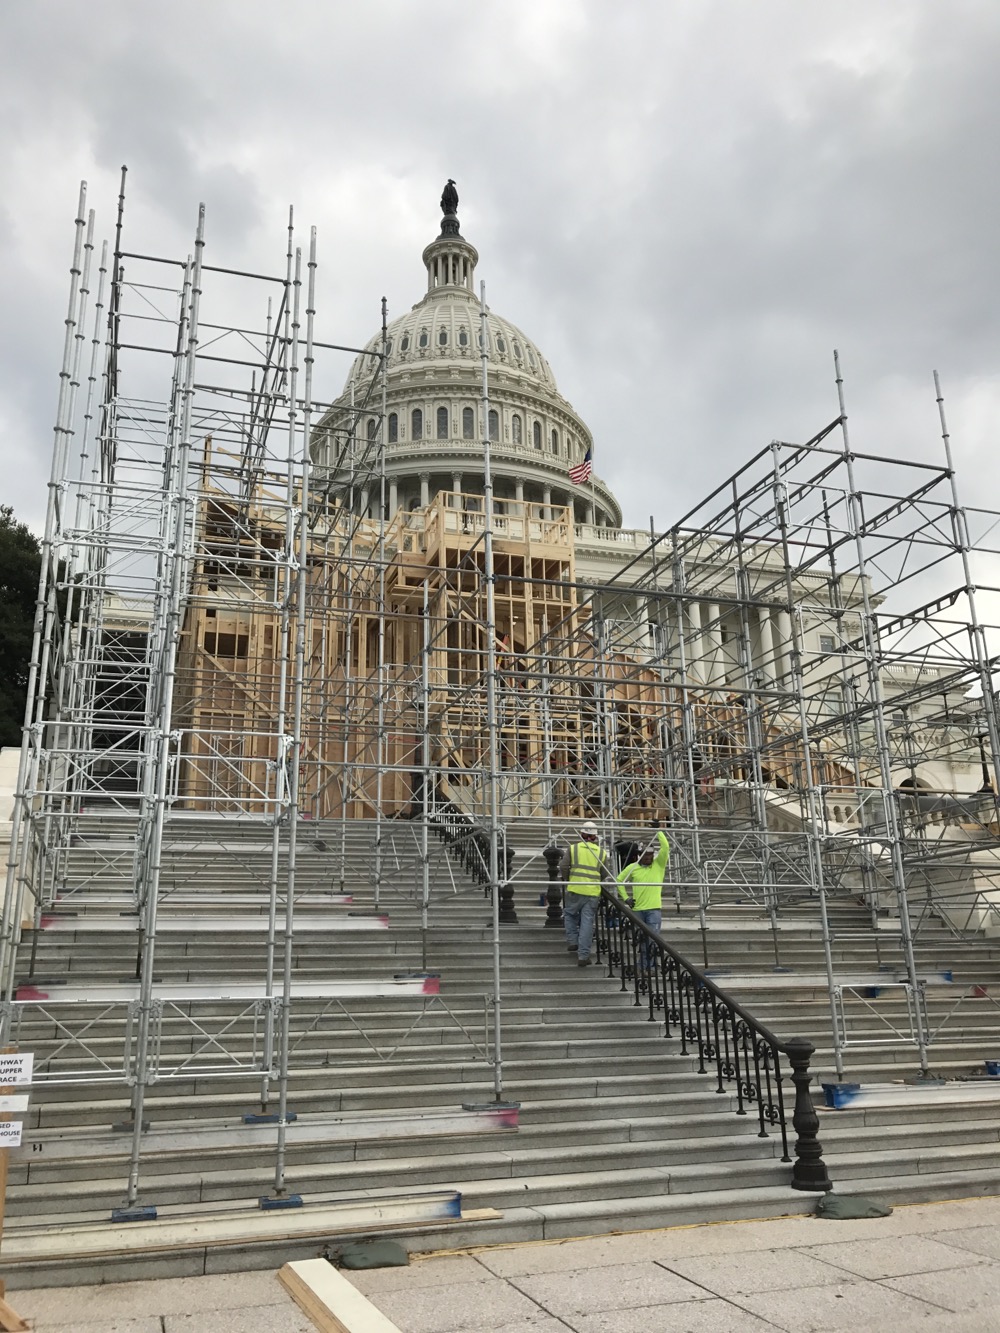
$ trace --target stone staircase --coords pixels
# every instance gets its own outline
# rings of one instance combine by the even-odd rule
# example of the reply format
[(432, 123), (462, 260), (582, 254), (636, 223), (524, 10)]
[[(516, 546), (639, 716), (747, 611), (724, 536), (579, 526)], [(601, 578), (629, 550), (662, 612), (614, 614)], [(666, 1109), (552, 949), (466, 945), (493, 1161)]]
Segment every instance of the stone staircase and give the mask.
[[(304, 1197), (302, 1209), (262, 1213), (256, 1202), (273, 1191), (275, 1130), (242, 1123), (243, 1115), (276, 1110), (274, 1091), (262, 1104), (259, 1074), (205, 1075), (196, 1064), (156, 1083), (146, 1101), (147, 1147), (142, 1160), (140, 1202), (158, 1208), (157, 1220), (110, 1225), (111, 1210), (122, 1204), (131, 1136), (110, 1130), (128, 1117), (128, 1096), (114, 1079), (36, 1086), (26, 1132), (29, 1148), (12, 1157), (3, 1268), (12, 1286), (265, 1266), (315, 1253), (343, 1227), (336, 1206), (347, 1199), (372, 1213), (415, 1191), (459, 1189), (464, 1213), (496, 1209), (501, 1215), (401, 1227), (413, 1248), (563, 1236), (811, 1210), (814, 1198), (791, 1191), (778, 1134), (758, 1138), (756, 1117), (737, 1116), (735, 1095), (723, 1094), (602, 969), (577, 970), (558, 930), (543, 929), (546, 828), (512, 826), (518, 925), (502, 926), (501, 1006), (504, 1099), (521, 1103), (519, 1129), (452, 1123), (464, 1105), (493, 1103), (491, 906), (437, 837), (431, 838), (428, 930), (421, 930), (419, 826), (397, 821), (383, 826), (384, 873), (379, 902), (390, 928), (344, 932), (334, 924), (351, 913), (373, 918), (372, 824), (302, 826), (296, 872), (298, 911), (330, 920), (294, 937), (295, 979), (357, 982), (428, 971), (441, 973), (440, 997), (369, 996), (338, 1004), (306, 999), (293, 1004), (289, 1107), (298, 1118), (289, 1133), (286, 1186)], [(991, 1192), (1000, 1186), (999, 1102), (973, 1101), (960, 1107), (902, 1106), (823, 1112), (820, 1134), (835, 1187), (900, 1202)], [(732, 903), (715, 902), (705, 933), (688, 898), (664, 920), (664, 935), (694, 962), (705, 947), (715, 979), (782, 1037), (802, 1034), (817, 1044), (816, 1070), (832, 1079), (832, 1029), (815, 905), (793, 893), (779, 921), (780, 967), (775, 972), (772, 927), (757, 905), (735, 892)], [(136, 937), (116, 930), (73, 929), (69, 913), (85, 914), (89, 926), (130, 908), (128, 817), (96, 818), (66, 852), (65, 890), (51, 914), (63, 928), (39, 932), (31, 984), (121, 982), (135, 973)], [(270, 860), (267, 830), (254, 820), (171, 818), (165, 851), (163, 913), (262, 914)], [(921, 969), (952, 969), (956, 982), (930, 989), (928, 1007), (935, 1022), (973, 985), (984, 993), (963, 998), (955, 1038), (933, 1045), (934, 1072), (961, 1074), (1000, 1053), (1000, 1033), (991, 994), (1000, 991), (1000, 948), (924, 926), (917, 941)], [(265, 936), (236, 934), (214, 924), (186, 935), (162, 934), (157, 946), (157, 983), (224, 984), (263, 976), (267, 958)], [(861, 1082), (899, 1080), (917, 1072), (912, 1044), (871, 1045), (905, 1014), (900, 994), (889, 989), (874, 997), (844, 997), (851, 1030), (847, 1076)], [(847, 900), (831, 904), (837, 967), (866, 974), (895, 957), (889, 932), (875, 945), (864, 909)], [(81, 1062), (51, 1014), (28, 1012), (20, 1045), (65, 1074)], [(244, 1059), (253, 1050), (255, 1016), (222, 1001), (198, 1009), (200, 1027)], [(185, 1007), (166, 1005), (161, 1052), (165, 1068), (193, 1056), (202, 1041)], [(90, 1060), (112, 1062), (122, 1047), (123, 1013), (95, 1008), (84, 1036)]]

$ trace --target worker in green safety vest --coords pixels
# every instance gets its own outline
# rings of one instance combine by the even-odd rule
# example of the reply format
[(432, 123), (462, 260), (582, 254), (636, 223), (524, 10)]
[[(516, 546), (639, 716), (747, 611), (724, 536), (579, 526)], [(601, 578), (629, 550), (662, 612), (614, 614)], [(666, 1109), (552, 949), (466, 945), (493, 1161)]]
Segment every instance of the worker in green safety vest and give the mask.
[(613, 886), (615, 881), (607, 855), (600, 843), (597, 826), (590, 820), (580, 827), (580, 840), (570, 845), (564, 853), (560, 864), (561, 876), (565, 885), (564, 921), (568, 952), (577, 954), (578, 966), (585, 967), (591, 965), (590, 955), (598, 906), (602, 885)]
[[(641, 921), (653, 930), (659, 932), (662, 918), (662, 894), (664, 878), (669, 861), (669, 842), (663, 830), (658, 829), (653, 840), (643, 849), (638, 860), (624, 867), (617, 877), (619, 894), (634, 911)], [(648, 950), (643, 940), (640, 949), (640, 961), (643, 966), (648, 965)]]

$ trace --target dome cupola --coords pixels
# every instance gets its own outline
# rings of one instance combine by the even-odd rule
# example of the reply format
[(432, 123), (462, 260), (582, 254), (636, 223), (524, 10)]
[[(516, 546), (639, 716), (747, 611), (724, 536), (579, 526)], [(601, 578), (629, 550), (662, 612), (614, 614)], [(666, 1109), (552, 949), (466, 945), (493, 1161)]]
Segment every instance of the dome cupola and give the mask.
[[(375, 335), (354, 362), (342, 392), (314, 432), (313, 458), (334, 487), (373, 464), (383, 428), (389, 517), (399, 508), (420, 509), (441, 489), (473, 505), (483, 491), (483, 439), (489, 435), (495, 496), (570, 507), (578, 523), (617, 527), (622, 513), (614, 496), (589, 468), (585, 485), (569, 475), (592, 457), (592, 439), (588, 427), (558, 390), (552, 371), (538, 347), (516, 326), (486, 307), (485, 330), (475, 281), (478, 252), (460, 233), (456, 182), (449, 180), (442, 195), (440, 233), (423, 251), (428, 290), (414, 307), (388, 324), (384, 423), (380, 415), (381, 391), (376, 385), (383, 335)], [(375, 488), (350, 482), (351, 493), (363, 512), (371, 513)], [(489, 389), (488, 418), (483, 420), (482, 351), (486, 353)]]

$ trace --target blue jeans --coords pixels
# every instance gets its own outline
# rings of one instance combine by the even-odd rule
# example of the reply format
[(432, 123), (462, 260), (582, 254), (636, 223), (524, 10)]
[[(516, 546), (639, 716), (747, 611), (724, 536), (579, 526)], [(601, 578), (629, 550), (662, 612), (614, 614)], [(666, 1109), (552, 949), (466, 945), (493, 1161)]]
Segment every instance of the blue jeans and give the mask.
[(590, 954), (599, 899), (599, 895), (586, 895), (577, 893), (567, 889), (565, 896), (564, 913), (564, 921), (567, 944), (576, 947), (579, 959), (587, 959)]
[[(634, 914), (649, 928), (658, 932), (660, 931), (662, 916), (662, 909), (643, 909)], [(645, 938), (641, 938), (639, 945), (639, 960), (642, 970), (648, 970), (650, 965), (650, 956), (652, 952)]]

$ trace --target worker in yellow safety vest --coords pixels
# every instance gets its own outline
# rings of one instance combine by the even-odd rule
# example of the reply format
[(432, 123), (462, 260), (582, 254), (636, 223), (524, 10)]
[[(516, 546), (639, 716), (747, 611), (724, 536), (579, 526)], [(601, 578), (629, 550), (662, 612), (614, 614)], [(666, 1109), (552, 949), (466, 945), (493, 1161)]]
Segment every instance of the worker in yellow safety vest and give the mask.
[(580, 827), (580, 840), (570, 845), (564, 853), (560, 864), (561, 876), (565, 885), (564, 921), (568, 952), (577, 954), (578, 966), (585, 967), (591, 965), (590, 955), (598, 906), (602, 885), (613, 887), (615, 882), (611, 867), (606, 854), (600, 843), (597, 826), (590, 820)]

